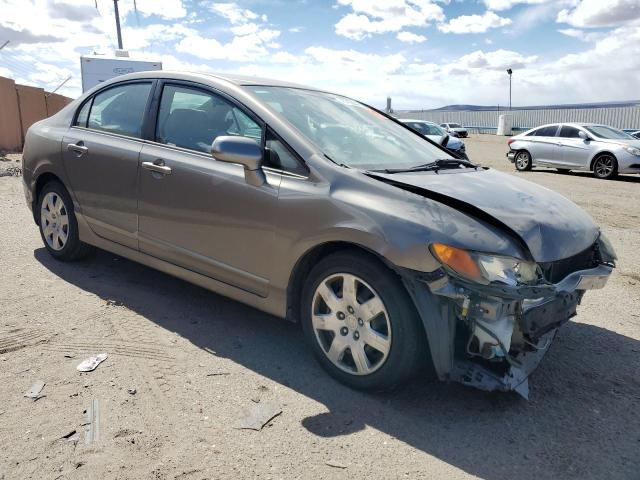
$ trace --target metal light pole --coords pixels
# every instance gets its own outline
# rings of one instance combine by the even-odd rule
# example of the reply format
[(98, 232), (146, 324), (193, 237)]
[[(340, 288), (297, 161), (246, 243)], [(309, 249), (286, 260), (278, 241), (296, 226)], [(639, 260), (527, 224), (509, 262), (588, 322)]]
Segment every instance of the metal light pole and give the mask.
[(123, 48), (123, 44), (122, 39), (120, 22), (118, 4), (118, 0), (113, 0), (114, 2), (114, 8), (115, 12), (116, 24), (118, 43), (118, 48), (122, 50)]
[(509, 68), (506, 70), (509, 76), (509, 111), (511, 111), (512, 97), (512, 74), (513, 72), (511, 68)]

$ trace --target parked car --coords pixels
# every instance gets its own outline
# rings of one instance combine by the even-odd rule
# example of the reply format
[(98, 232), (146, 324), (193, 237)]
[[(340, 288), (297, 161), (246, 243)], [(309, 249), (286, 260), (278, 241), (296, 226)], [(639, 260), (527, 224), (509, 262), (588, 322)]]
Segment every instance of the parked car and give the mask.
[(610, 126), (595, 124), (565, 123), (546, 125), (532, 129), (511, 138), (508, 142), (510, 150), (507, 154), (508, 159), (515, 164), (517, 170), (524, 171), (529, 170), (534, 166), (554, 167), (561, 172), (576, 170), (592, 171), (597, 178), (608, 179), (615, 177), (619, 173), (640, 173), (640, 141), (632, 136)]
[(444, 128), (447, 132), (453, 135), (464, 138), (468, 137), (468, 132), (466, 128), (461, 125), (457, 123), (443, 123), (439, 125)]
[(456, 137), (453, 137), (440, 126), (432, 122), (422, 120), (408, 119), (397, 119), (399, 121), (438, 144), (441, 145), (461, 158), (468, 159), (466, 152), (466, 147), (463, 141)]
[(634, 131), (629, 133), (631, 136), (637, 139), (640, 139), (640, 130), (638, 131)]
[(73, 261), (98, 247), (188, 281), (277, 316), (301, 323), (305, 338), (321, 365), (333, 376), (353, 388), (389, 389), (412, 377), (428, 361), (439, 378), (489, 390), (512, 390), (527, 395), (527, 378), (549, 348), (557, 329), (572, 317), (586, 290), (603, 287), (614, 267), (615, 253), (590, 216), (566, 198), (536, 184), (450, 156), (447, 151), (381, 112), (349, 98), (288, 83), (247, 77), (160, 71), (127, 74), (100, 84), (55, 114), (28, 129), (23, 157), (24, 193), (48, 253), (59, 261)]

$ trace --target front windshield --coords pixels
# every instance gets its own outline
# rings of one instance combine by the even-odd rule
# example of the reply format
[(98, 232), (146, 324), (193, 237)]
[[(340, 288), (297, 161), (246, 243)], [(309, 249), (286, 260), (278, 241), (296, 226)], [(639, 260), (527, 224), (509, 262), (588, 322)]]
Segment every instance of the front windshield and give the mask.
[(460, 124), (455, 123), (451, 123), (449, 124), (450, 128), (462, 128)]
[(584, 126), (584, 128), (594, 135), (601, 138), (606, 139), (617, 139), (634, 140), (634, 138), (622, 131), (615, 129), (611, 127), (603, 126)]
[(333, 94), (294, 88), (282, 87), (250, 86), (246, 87), (273, 110), (281, 114), (298, 130), (321, 149), (323, 153), (336, 163), (362, 169), (408, 168), (433, 162), (438, 159), (452, 157), (429, 142), (423, 137), (414, 133), (370, 108), (348, 98)]

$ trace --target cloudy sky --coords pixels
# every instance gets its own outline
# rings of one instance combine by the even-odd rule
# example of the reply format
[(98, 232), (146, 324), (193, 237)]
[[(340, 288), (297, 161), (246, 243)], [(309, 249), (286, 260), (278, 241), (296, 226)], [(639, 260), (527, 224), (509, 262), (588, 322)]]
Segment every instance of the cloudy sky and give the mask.
[[(225, 3), (201, 0), (137, 0), (137, 14), (132, 0), (119, 0), (125, 48), (135, 57), (162, 61), (165, 69), (242, 73), (291, 80), (343, 93), (381, 107), (391, 95), (394, 108), (431, 108), (451, 104), (504, 104), (509, 101), (507, 67), (513, 68), (513, 105), (590, 102), (640, 99), (640, 0), (239, 0)], [(97, 52), (109, 54), (117, 45), (112, 0), (0, 0), (0, 44), (10, 41), (0, 52), (0, 75), (13, 77), (20, 82), (52, 89), (71, 76), (60, 92), (73, 97), (80, 95), (79, 55)]]

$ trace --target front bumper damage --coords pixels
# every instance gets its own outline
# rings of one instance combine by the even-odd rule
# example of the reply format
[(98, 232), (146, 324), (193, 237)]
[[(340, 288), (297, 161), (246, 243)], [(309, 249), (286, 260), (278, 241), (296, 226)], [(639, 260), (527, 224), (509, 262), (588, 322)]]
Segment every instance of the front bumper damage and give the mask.
[(428, 274), (412, 271), (402, 272), (403, 279), (416, 305), (424, 325), (435, 372), (441, 380), (454, 381), (488, 391), (514, 391), (528, 399), (528, 377), (534, 371), (549, 348), (559, 327), (576, 315), (576, 310), (586, 290), (604, 288), (612, 271), (614, 262), (601, 262), (593, 267), (572, 272), (554, 285), (543, 280), (538, 285), (481, 285), (459, 278), (442, 268)]

